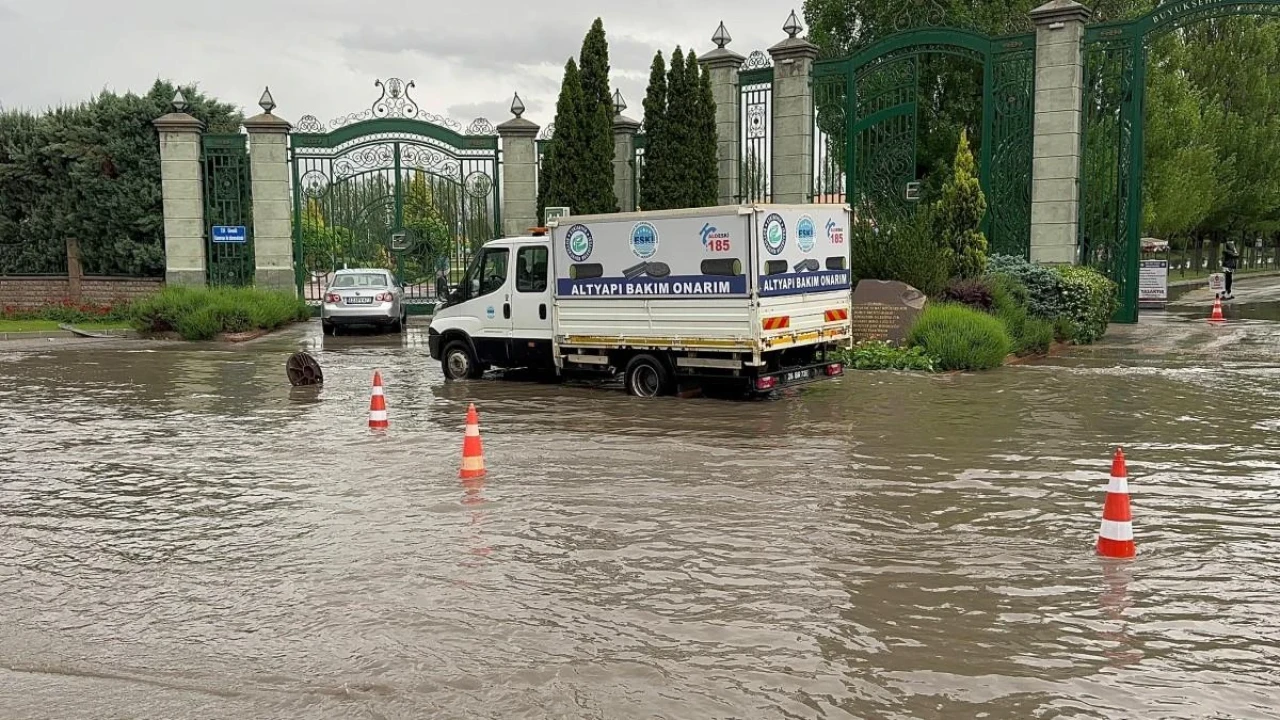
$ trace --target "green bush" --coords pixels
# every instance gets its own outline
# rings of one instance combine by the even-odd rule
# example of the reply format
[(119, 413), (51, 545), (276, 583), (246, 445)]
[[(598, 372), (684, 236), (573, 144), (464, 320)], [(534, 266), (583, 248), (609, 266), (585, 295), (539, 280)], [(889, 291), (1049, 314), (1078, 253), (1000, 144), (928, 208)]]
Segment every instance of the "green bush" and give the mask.
[(942, 370), (984, 370), (1001, 366), (1014, 347), (1006, 327), (997, 317), (962, 305), (947, 303), (929, 304), (909, 332), (908, 345), (917, 347), (938, 360), (938, 368)]
[(1031, 263), (1019, 256), (993, 255), (988, 260), (988, 272), (995, 274), (1006, 274), (1015, 278), (1025, 286), (1028, 292), (1028, 307), (1032, 315), (1052, 322), (1067, 313), (1063, 287), (1063, 278), (1051, 267)]
[(865, 221), (854, 223), (851, 235), (851, 272), (854, 279), (892, 280), (906, 283), (930, 297), (940, 293), (948, 282), (951, 266), (950, 251), (936, 239), (931, 215), (926, 208), (919, 208), (915, 216), (882, 228), (878, 232)]
[(968, 141), (966, 131), (961, 131), (950, 176), (943, 185), (940, 197), (934, 207), (934, 223), (935, 235), (950, 251), (949, 256), (952, 262), (949, 275), (962, 278), (979, 277), (986, 271), (988, 260), (988, 242), (981, 230), (982, 220), (987, 211), (987, 204), (977, 173), (976, 162)]
[(1062, 280), (1065, 310), (1064, 315), (1071, 320), (1072, 334), (1067, 338), (1078, 344), (1089, 344), (1101, 338), (1118, 307), (1118, 285), (1093, 268), (1078, 266), (1061, 266), (1055, 269)]
[(155, 333), (175, 331), (186, 340), (208, 340), (220, 333), (235, 333), (257, 329), (272, 330), (293, 322), (310, 318), (310, 309), (303, 300), (288, 292), (262, 290), (251, 288), (198, 288), (170, 286), (157, 293), (135, 303), (132, 307), (132, 323), (138, 331)]
[(841, 362), (850, 367), (862, 370), (900, 370), (933, 372), (937, 365), (937, 360), (929, 355), (920, 347), (895, 347), (884, 341), (866, 341), (856, 345), (851, 349), (838, 352)]

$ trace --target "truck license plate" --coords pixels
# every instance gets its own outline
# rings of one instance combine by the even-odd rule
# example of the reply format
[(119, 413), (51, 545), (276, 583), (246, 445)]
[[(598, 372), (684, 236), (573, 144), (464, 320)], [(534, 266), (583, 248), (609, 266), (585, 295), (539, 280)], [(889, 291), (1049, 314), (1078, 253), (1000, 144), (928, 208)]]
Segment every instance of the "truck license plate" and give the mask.
[(353, 297), (346, 300), (347, 304), (371, 304), (374, 298), (368, 297)]
[(812, 379), (814, 376), (814, 369), (806, 369), (788, 372), (783, 377), (785, 383), (788, 383)]

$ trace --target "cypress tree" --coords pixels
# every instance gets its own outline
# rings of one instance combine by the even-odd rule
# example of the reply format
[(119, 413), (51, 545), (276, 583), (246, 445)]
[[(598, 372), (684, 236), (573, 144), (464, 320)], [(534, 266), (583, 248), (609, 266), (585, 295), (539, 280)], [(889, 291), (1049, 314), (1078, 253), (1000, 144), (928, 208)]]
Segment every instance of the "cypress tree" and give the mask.
[(575, 214), (618, 212), (618, 203), (614, 190), (614, 152), (612, 95), (610, 91), (608, 45), (601, 18), (596, 18), (584, 39), (580, 54), (582, 101), (579, 119), (579, 129), (583, 146), (582, 165), (577, 169), (580, 211), (575, 208)]
[(582, 170), (585, 158), (585, 144), (580, 123), (582, 116), (581, 111), (584, 101), (580, 74), (576, 63), (571, 57), (566, 63), (564, 76), (556, 108), (555, 132), (549, 143), (543, 165), (540, 192), (542, 206), (568, 206), (575, 215), (584, 213), (581, 203), (584, 195), (581, 188)]
[(691, 51), (688, 57), (687, 77), (698, 79), (693, 94), (694, 119), (693, 140), (695, 146), (691, 160), (694, 164), (695, 193), (692, 198), (695, 207), (707, 207), (716, 205), (719, 199), (718, 184), (717, 137), (715, 111), (716, 107), (711, 85), (710, 71), (698, 64), (695, 54)]
[(669, 161), (667, 128), (667, 96), (666, 67), (662, 51), (657, 51), (651, 65), (651, 73), (643, 105), (646, 146), (640, 181), (640, 208), (647, 210), (667, 209), (670, 189)]
[(691, 141), (692, 113), (690, 88), (687, 77), (685, 55), (678, 45), (672, 54), (667, 83), (667, 111), (665, 132), (668, 144), (668, 155), (672, 160), (668, 167), (670, 187), (667, 207), (676, 208), (689, 207), (693, 196), (691, 185), (693, 163), (690, 162), (692, 146)]

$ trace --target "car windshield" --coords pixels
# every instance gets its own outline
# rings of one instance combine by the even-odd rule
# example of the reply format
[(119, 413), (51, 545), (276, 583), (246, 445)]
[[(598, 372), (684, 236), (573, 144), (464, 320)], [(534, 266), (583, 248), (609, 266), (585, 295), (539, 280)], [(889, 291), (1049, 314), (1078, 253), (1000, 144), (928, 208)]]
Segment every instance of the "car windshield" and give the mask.
[(389, 287), (387, 275), (380, 273), (350, 273), (348, 274), (341, 274), (335, 277), (332, 287), (339, 288), (382, 287)]

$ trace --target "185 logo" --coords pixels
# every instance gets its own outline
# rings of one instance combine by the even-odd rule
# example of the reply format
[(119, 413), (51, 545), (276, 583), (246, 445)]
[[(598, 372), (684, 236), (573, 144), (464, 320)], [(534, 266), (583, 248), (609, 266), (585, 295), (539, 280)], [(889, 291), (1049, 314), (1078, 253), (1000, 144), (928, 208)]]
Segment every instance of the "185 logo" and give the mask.
[(829, 220), (825, 227), (829, 242), (834, 245), (842, 245), (845, 241), (845, 236), (844, 229), (833, 220)]
[(720, 231), (709, 223), (705, 224), (700, 232), (702, 243), (706, 252), (728, 252), (731, 248), (731, 239), (729, 233)]

